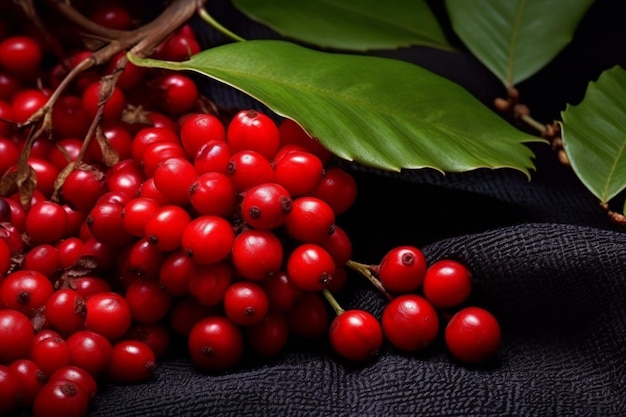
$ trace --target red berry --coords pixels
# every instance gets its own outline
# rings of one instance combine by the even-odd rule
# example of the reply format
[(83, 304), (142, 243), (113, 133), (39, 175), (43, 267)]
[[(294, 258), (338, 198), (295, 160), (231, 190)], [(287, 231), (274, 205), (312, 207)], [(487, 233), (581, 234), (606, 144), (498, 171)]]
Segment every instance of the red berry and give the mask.
[(84, 392), (81, 387), (75, 382), (62, 379), (57, 379), (47, 383), (41, 388), (34, 401), (32, 410), (35, 417), (86, 417), (90, 403), (88, 393)]
[(234, 185), (231, 181), (225, 174), (218, 172), (209, 172), (198, 175), (188, 189), (188, 199), (194, 209), (201, 215), (215, 215), (227, 218), (232, 214), (236, 201), (236, 191)]
[(272, 230), (282, 225), (291, 211), (293, 203), (291, 196), (287, 190), (282, 186), (273, 182), (256, 185), (245, 192), (241, 204), (242, 215), (247, 224), (256, 229), (263, 230)]
[(167, 252), (180, 248), (184, 231), (191, 220), (190, 214), (182, 207), (175, 205), (164, 205), (159, 208), (147, 221), (144, 227), (145, 233), (145, 237), (162, 251)]
[(28, 357), (34, 337), (34, 330), (29, 317), (21, 312), (11, 309), (0, 309), (0, 340), (3, 340), (0, 344), (0, 363), (9, 363), (15, 360)]
[(252, 109), (247, 110), (242, 110), (237, 113), (228, 125), (226, 139), (233, 153), (241, 151), (252, 151), (257, 152), (264, 156), (267, 160), (272, 160), (280, 145), (280, 141), (278, 128), (276, 124), (268, 115)]
[(230, 177), (238, 192), (244, 192), (257, 185), (274, 181), (274, 175), (272, 166), (267, 158), (258, 152), (251, 150), (242, 150), (233, 153), (228, 163), (227, 174)]
[(61, 288), (53, 293), (46, 303), (44, 312), (46, 320), (51, 327), (57, 330), (63, 335), (68, 336), (76, 331), (81, 330), (85, 322), (86, 310), (85, 300), (76, 290), (69, 288)]
[(239, 325), (250, 325), (258, 323), (267, 315), (269, 308), (269, 299), (263, 287), (257, 283), (246, 280), (241, 280), (233, 283), (229, 286), (224, 295), (223, 305), (225, 314), (230, 320)]
[(230, 263), (223, 261), (207, 265), (195, 265), (189, 275), (188, 280), (188, 293), (200, 304), (204, 306), (216, 306), (223, 302), (224, 295), (233, 280), (234, 271)]
[[(9, 368), (15, 372), (20, 377), (22, 389), (19, 400), (20, 407), (31, 408), (37, 394), (43, 385), (47, 382), (48, 378), (35, 362), (27, 358), (22, 358), (14, 361), (9, 364)], [(5, 401), (0, 400), (3, 404)], [(0, 411), (2, 408), (0, 405)]]
[(105, 122), (114, 122), (119, 120), (126, 105), (126, 97), (120, 88), (116, 86), (108, 86), (109, 92), (104, 88), (105, 84), (101, 80), (88, 85), (83, 92), (81, 99), (85, 112), (90, 119), (96, 116), (98, 107), (103, 100), (106, 99), (102, 112), (102, 117)]
[(455, 313), (449, 321), (445, 329), (445, 343), (452, 356), (461, 362), (471, 364), (475, 364), (482, 363), (494, 357), (501, 343), (501, 331), (500, 326), (496, 318), (488, 311), (479, 307), (470, 306), (462, 309)]
[(172, 300), (172, 296), (155, 280), (138, 279), (131, 283), (125, 292), (125, 296), (134, 322), (142, 324), (154, 324), (160, 322), (166, 315), (169, 311)]
[(194, 80), (188, 76), (177, 72), (171, 72), (158, 81), (157, 87), (159, 95), (159, 102), (161, 109), (167, 113), (176, 115), (191, 111), (198, 104), (199, 92), (197, 86)]
[(72, 360), (72, 364), (86, 370), (90, 373), (95, 376), (99, 375), (104, 372), (110, 361), (112, 353), (112, 344), (106, 337), (98, 333), (88, 330), (79, 330), (68, 337), (66, 342), (70, 350)]
[(113, 345), (112, 350), (111, 359), (107, 369), (107, 376), (112, 380), (117, 382), (132, 383), (145, 381), (153, 377), (156, 367), (156, 357), (150, 346), (143, 342), (136, 340), (120, 340)]
[(420, 249), (416, 247), (407, 245), (396, 247), (388, 251), (384, 256), (378, 267), (378, 277), (387, 290), (394, 293), (404, 293), (411, 292), (417, 289), (422, 285), (426, 272), (427, 265), (425, 257)]
[(284, 186), (292, 196), (303, 196), (312, 193), (324, 176), (324, 168), (322, 163), (317, 156), (308, 152), (295, 150), (288, 153), (279, 160), (274, 161), (274, 177), (276, 182)]
[(155, 170), (153, 176), (155, 185), (160, 192), (165, 196), (169, 204), (175, 204), (183, 206), (189, 202), (188, 190), (196, 180), (197, 176), (194, 165), (185, 158), (175, 157), (163, 161)]
[(305, 291), (319, 291), (325, 288), (332, 279), (335, 272), (335, 264), (331, 255), (319, 245), (311, 243), (306, 243), (298, 246), (290, 253), (287, 262), (287, 270), (290, 280), (297, 286)]
[(72, 360), (69, 346), (63, 338), (59, 337), (49, 337), (35, 342), (31, 348), (29, 358), (35, 362), (46, 375), (50, 375), (59, 368), (70, 365)]
[(54, 292), (54, 288), (48, 277), (37, 271), (20, 269), (13, 272), (6, 276), (0, 285), (0, 301), (2, 308), (8, 308), (16, 310), (32, 318), (37, 313), (39, 309), (43, 307)]
[(381, 319), (385, 336), (393, 346), (403, 351), (414, 352), (423, 350), (430, 346), (437, 336), (439, 332), (439, 321), (437, 312), (430, 302), (421, 296), (414, 294), (405, 294), (397, 297), (390, 301), (384, 308)]
[(352, 175), (340, 168), (336, 167), (327, 168), (323, 177), (318, 183), (316, 187), (309, 195), (319, 198), (329, 204), (336, 215), (344, 214), (354, 203), (357, 197), (357, 185), (356, 181)]
[(456, 307), (466, 301), (471, 292), (472, 285), (470, 272), (467, 267), (459, 262), (447, 259), (443, 259), (436, 262), (431, 265), (427, 269), (423, 285), (423, 292), (425, 297), (435, 306), (441, 308), (449, 308)]
[(360, 362), (369, 360), (377, 356), (383, 342), (383, 332), (379, 321), (370, 313), (366, 311), (358, 309), (354, 309), (343, 312), (334, 318), (329, 329), (329, 340), (332, 347), (337, 354), (343, 358), (352, 361)]
[(17, 372), (8, 366), (0, 363), (0, 415), (9, 415), (18, 409), (23, 391), (22, 382), (20, 377)]
[(233, 243), (235, 239), (235, 234), (232, 225), (226, 220), (218, 216), (199, 216), (189, 222), (183, 230), (182, 241), (182, 247), (186, 254), (192, 258), (196, 264), (205, 265), (216, 263), (223, 260), (230, 254)]
[(285, 227), (288, 235), (295, 240), (304, 243), (314, 243), (321, 244), (327, 240), (329, 236), (333, 233), (335, 225), (335, 215), (330, 206), (322, 200), (313, 197), (305, 196), (296, 198), (293, 202), (292, 208), (285, 220)]
[(127, 332), (132, 323), (132, 314), (127, 301), (122, 295), (114, 292), (105, 292), (92, 295), (88, 300), (87, 298), (86, 305), (87, 312), (85, 320), (85, 328), (91, 330), (100, 334), (112, 341), (119, 339)]
[(25, 227), (25, 232), (29, 235), (31, 244), (35, 245), (44, 243), (55, 244), (64, 237), (67, 229), (68, 218), (67, 213), (63, 207), (59, 204), (51, 201), (41, 201), (32, 205), (26, 214)]
[(244, 345), (243, 335), (239, 327), (227, 318), (222, 316), (210, 316), (202, 319), (195, 324), (189, 333), (188, 344), (188, 349), (192, 362), (200, 369), (208, 371), (224, 371), (233, 368), (239, 361), (243, 355)]
[(34, 74), (39, 67), (43, 57), (43, 52), (41, 47), (37, 40), (30, 36), (18, 35), (14, 35), (3, 39), (0, 43), (0, 66), (14, 73), (23, 75), (28, 74)]
[(262, 281), (279, 271), (283, 263), (283, 249), (282, 244), (277, 236), (271, 231), (249, 229), (243, 231), (236, 237), (232, 247), (231, 260), (236, 270), (242, 277), (256, 281)]
[(221, 141), (226, 141), (226, 130), (224, 125), (215, 115), (201, 113), (194, 114), (187, 118), (181, 125), (180, 138), (183, 146), (189, 155), (196, 155), (203, 145), (212, 140)]

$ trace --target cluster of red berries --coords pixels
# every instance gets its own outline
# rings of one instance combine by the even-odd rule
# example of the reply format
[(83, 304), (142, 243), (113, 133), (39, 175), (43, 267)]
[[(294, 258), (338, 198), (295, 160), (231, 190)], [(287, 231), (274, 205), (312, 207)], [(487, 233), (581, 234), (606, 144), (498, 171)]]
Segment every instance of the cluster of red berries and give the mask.
[(430, 347), (443, 330), (445, 344), (452, 356), (463, 364), (480, 364), (493, 359), (500, 345), (501, 339), (500, 325), (494, 315), (484, 308), (468, 304), (472, 288), (472, 279), (470, 271), (466, 265), (453, 259), (439, 259), (429, 265), (422, 251), (415, 246), (404, 245), (392, 248), (384, 255), (380, 263), (372, 265), (363, 264), (350, 260), (346, 264), (369, 279), (388, 299), (379, 320), (371, 313), (358, 309), (343, 311), (340, 307), (336, 307), (338, 314), (330, 328), (330, 341), (334, 349), (344, 357), (352, 360), (363, 361), (375, 356), (385, 340), (400, 351), (413, 353), (422, 352)]
[[(391, 299), (378, 325), (367, 324), (371, 315), (363, 310), (342, 311), (333, 296), (343, 289), (350, 265), (354, 268), (350, 238), (335, 220), (352, 206), (358, 193), (355, 179), (334, 160), (331, 154), (291, 119), (277, 122), (261, 111), (245, 109), (224, 120), (204, 110), (196, 82), (184, 73), (144, 69), (128, 64), (121, 71), (106, 102), (102, 103), (103, 79), (115, 73), (124, 55), (79, 74), (53, 104), (50, 135), (31, 136), (36, 129), (21, 127), (47, 103), (70, 69), (92, 54), (77, 47), (57, 62), (47, 55), (40, 38), (0, 18), (0, 242), (0, 415), (31, 407), (36, 417), (86, 415), (101, 381), (138, 382), (152, 377), (158, 361), (169, 353), (173, 337), (184, 338), (191, 361), (199, 369), (217, 372), (235, 367), (247, 351), (264, 358), (279, 355), (292, 337), (307, 341), (327, 336), (336, 352), (345, 359), (365, 360), (380, 348), (384, 334), (393, 345), (408, 352), (424, 348), (434, 339), (439, 325), (437, 307), (450, 308), (464, 302), (470, 287), (468, 270), (450, 260), (434, 263), (428, 270), (419, 250), (399, 246), (371, 271), (386, 290), (400, 295)], [(445, 333), (451, 352), (462, 361), (481, 361), (496, 348), (499, 329), (487, 312), (463, 309), (450, 320)], [(192, 31), (185, 25), (160, 45), (155, 57), (179, 61), (200, 50)], [(118, 2), (104, 2), (85, 13), (100, 25), (122, 30), (132, 28), (133, 21)], [(25, 183), (22, 157), (36, 180)], [(339, 314), (332, 320), (327, 309), (330, 302)], [(102, 122), (94, 130), (94, 117)], [(414, 294), (421, 287), (424, 297)]]

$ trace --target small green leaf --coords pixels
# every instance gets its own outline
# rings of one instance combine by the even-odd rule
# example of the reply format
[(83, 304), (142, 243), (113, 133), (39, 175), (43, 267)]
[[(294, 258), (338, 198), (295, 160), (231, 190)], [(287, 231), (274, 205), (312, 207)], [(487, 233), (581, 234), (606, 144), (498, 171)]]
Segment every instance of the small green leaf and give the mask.
[(484, 167), (493, 168), (510, 167), (528, 174), (529, 168), (534, 168), (531, 160), (534, 155), (524, 142), (542, 141), (515, 128), (489, 109), (459, 85), (413, 64), (388, 58), (319, 52), (284, 41), (256, 40), (225, 45), (203, 51), (184, 62), (161, 61), (128, 56), (135, 65), (198, 72), (234, 87), (265, 104), (277, 114), (293, 119), (338, 157), (383, 169), (394, 170), (431, 167), (443, 171), (464, 171)]
[(617, 66), (603, 72), (597, 81), (589, 84), (584, 99), (576, 106), (568, 105), (562, 113), (562, 133), (564, 149), (575, 173), (583, 183), (602, 203), (606, 203), (626, 188), (626, 100), (626, 71)]
[(375, 0), (363, 0), (355, 2), (354, 0), (232, 0), (235, 6), (251, 18), (273, 29), (285, 37), (322, 47), (347, 50), (390, 49), (413, 45), (421, 45), (449, 50), (451, 49), (438, 22), (425, 0), (409, 0), (386, 2)]
[(471, 52), (486, 66), (508, 87), (514, 86), (535, 74), (553, 59), (571, 40), (576, 28), (594, 0), (446, 0), (446, 5), (454, 31), (462, 40)]

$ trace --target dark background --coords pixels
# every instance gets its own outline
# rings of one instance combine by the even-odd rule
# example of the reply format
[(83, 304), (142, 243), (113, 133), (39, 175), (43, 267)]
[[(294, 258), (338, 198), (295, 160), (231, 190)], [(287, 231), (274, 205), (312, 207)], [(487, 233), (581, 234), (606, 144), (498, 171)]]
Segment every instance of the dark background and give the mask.
[[(355, 260), (375, 264), (391, 247), (405, 243), (421, 246), (429, 262), (449, 256), (467, 263), (474, 273), (473, 303), (491, 309), (501, 322), (504, 340), (497, 360), (483, 367), (467, 367), (452, 360), (439, 340), (431, 350), (421, 355), (405, 355), (385, 346), (378, 361), (355, 368), (335, 357), (325, 344), (310, 346), (292, 345), (281, 357), (265, 362), (248, 361), (235, 371), (213, 376), (196, 372), (182, 353), (162, 363), (153, 381), (132, 386), (112, 384), (103, 386), (93, 410), (92, 416), (171, 416), (175, 415), (274, 416), (400, 416), (626, 416), (626, 235), (623, 228), (612, 224), (593, 197), (547, 145), (534, 145), (536, 169), (531, 180), (512, 170), (482, 170), (445, 176), (426, 170), (394, 174), (352, 164), (350, 168), (359, 184), (359, 196), (352, 210), (336, 219), (353, 240)], [(626, 35), (623, 0), (597, 0), (581, 23), (571, 44), (540, 72), (519, 85), (521, 101), (530, 107), (532, 116), (545, 124), (558, 119), (567, 104), (579, 103), (588, 84), (608, 68), (626, 64)], [(494, 98), (506, 94), (497, 79), (467, 52), (451, 30), (442, 1), (429, 1), (459, 53), (446, 53), (419, 47), (370, 53), (399, 58), (421, 65), (460, 84), (490, 107)], [(274, 32), (247, 19), (227, 1), (208, 1), (207, 6), (216, 19), (234, 32), (248, 39), (277, 38)], [(339, 298), (344, 307), (360, 307), (379, 314), (385, 303), (380, 294), (354, 276), (347, 292)], [(221, 105), (233, 108), (264, 107), (244, 95), (208, 79), (201, 80), (204, 92)], [(203, 45), (212, 46), (226, 41), (221, 35), (195, 21)], [(621, 210), (624, 193), (615, 202)]]

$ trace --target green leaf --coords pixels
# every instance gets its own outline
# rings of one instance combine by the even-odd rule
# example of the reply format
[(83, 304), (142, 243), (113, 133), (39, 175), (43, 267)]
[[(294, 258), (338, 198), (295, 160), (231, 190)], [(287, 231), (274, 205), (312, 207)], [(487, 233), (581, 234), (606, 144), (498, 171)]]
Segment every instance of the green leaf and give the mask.
[(251, 18), (273, 29), (284, 37), (327, 48), (348, 50), (389, 49), (413, 45), (421, 45), (449, 50), (451, 49), (438, 22), (425, 0), (409, 0), (386, 2), (375, 0), (363, 0), (355, 2), (354, 0), (232, 0), (235, 6)]
[(523, 143), (542, 140), (514, 128), (459, 85), (415, 65), (403, 61), (378, 57), (320, 52), (283, 41), (258, 40), (229, 44), (206, 50), (183, 62), (161, 61), (128, 56), (136, 65), (174, 70), (190, 70), (213, 78), (242, 91), (266, 105), (277, 114), (293, 119), (338, 157), (387, 170), (413, 169), (429, 167), (444, 171), (464, 171), (484, 167), (493, 168), (510, 167), (528, 174), (529, 168), (534, 168), (531, 159), (534, 155)]
[(446, 0), (446, 5), (454, 31), (461, 39), (472, 53), (502, 81), (506, 87), (512, 87), (532, 76), (555, 58), (558, 53), (571, 41), (576, 28), (594, 0)]
[(597, 81), (590, 83), (583, 99), (577, 106), (568, 105), (562, 113), (562, 133), (564, 149), (574, 171), (583, 183), (602, 203), (606, 203), (626, 188), (626, 100), (626, 71), (617, 66), (603, 72)]

